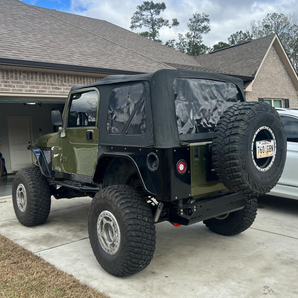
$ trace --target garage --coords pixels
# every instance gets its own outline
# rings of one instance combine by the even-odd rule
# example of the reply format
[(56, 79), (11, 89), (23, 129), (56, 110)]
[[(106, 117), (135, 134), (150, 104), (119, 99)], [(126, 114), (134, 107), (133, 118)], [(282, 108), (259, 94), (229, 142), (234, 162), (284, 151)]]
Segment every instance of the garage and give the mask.
[(5, 160), (7, 171), (9, 173), (15, 172), (24, 167), (30, 166), (34, 163), (32, 152), (26, 149), (30, 145), (34, 144), (35, 140), (44, 134), (51, 133), (55, 130), (51, 124), (51, 110), (56, 109), (62, 111), (64, 106), (64, 99), (43, 99), (5, 98), (1, 98), (0, 105), (0, 150)]
[(33, 144), (42, 135), (54, 132), (55, 128), (51, 122), (51, 111), (56, 109), (62, 112), (70, 89), (73, 85), (80, 84), (86, 84), (94, 82), (103, 77), (102, 75), (77, 73), (68, 71), (62, 72), (58, 70), (53, 70), (37, 68), (31, 69), (23, 67), (8, 66), (0, 65), (0, 151), (4, 158), (8, 174), (16, 172), (22, 168), (32, 166), (34, 159), (31, 151), (27, 150), (28, 146)]

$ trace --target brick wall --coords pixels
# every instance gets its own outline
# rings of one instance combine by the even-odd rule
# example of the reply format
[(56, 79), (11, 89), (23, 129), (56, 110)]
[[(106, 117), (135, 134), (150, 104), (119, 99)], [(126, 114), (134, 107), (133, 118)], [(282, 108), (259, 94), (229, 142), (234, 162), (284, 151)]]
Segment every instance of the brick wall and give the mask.
[(283, 99), (289, 99), (290, 104), (290, 108), (294, 107), (298, 107), (298, 102), (297, 93), (293, 84), (276, 51), (274, 47), (272, 47), (269, 52), (267, 57), (262, 66), (259, 73), (254, 82), (251, 92), (246, 92), (246, 101), (258, 101), (258, 98)]
[(67, 95), (70, 89), (73, 85), (80, 84), (89, 84), (93, 83), (101, 78), (100, 76), (73, 75), (67, 74), (54, 73), (40, 72), (26, 71), (16, 70), (0, 70), (0, 92), (25, 93), (57, 94)]

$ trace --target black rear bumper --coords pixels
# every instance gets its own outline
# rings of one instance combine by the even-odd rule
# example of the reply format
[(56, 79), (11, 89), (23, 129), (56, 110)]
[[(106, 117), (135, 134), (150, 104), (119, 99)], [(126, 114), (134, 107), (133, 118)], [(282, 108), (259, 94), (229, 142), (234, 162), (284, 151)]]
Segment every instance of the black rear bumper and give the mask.
[(240, 194), (232, 194), (224, 196), (201, 201), (197, 201), (189, 205), (180, 207), (177, 206), (169, 208), (168, 213), (168, 221), (184, 225), (187, 225), (195, 223), (211, 218), (224, 214), (240, 210), (244, 208), (247, 198)]

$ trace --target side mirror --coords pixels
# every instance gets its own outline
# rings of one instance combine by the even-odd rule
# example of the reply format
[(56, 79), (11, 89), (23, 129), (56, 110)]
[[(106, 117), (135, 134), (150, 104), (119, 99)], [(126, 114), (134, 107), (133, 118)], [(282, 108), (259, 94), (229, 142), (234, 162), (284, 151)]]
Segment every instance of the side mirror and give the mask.
[(58, 110), (54, 110), (51, 112), (52, 124), (54, 126), (62, 126), (62, 119), (61, 112)]

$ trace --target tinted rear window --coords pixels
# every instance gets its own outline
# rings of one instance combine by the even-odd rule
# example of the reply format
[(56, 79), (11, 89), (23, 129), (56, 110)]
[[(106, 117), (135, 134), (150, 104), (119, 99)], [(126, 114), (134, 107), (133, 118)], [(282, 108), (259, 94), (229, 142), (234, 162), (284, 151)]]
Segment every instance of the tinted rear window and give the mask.
[(178, 78), (174, 82), (175, 102), (178, 130), (180, 135), (183, 134), (190, 134), (213, 131), (220, 117), (227, 108), (232, 105), (243, 100), (240, 92), (235, 84), (211, 80), (201, 79)]

